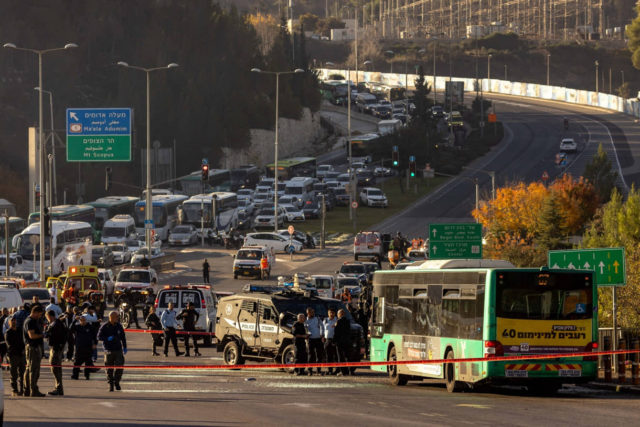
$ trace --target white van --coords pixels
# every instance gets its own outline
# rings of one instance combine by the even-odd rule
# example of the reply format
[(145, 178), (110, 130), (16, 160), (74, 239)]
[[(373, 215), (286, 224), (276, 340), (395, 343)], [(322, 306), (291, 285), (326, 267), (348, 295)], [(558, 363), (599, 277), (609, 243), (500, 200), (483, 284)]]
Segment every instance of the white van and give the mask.
[(23, 305), (22, 297), (19, 291), (15, 286), (14, 281), (6, 281), (0, 280), (0, 309), (7, 308), (17, 307)]
[(137, 239), (138, 236), (136, 231), (135, 222), (132, 216), (123, 214), (121, 215), (117, 215), (105, 222), (101, 234), (101, 240), (103, 244), (123, 243), (128, 239)]
[(378, 133), (383, 136), (395, 133), (397, 130), (401, 129), (402, 125), (401, 120), (397, 119), (391, 119), (387, 120), (380, 120), (377, 125), (378, 129)]
[(314, 182), (314, 178), (296, 177), (286, 182), (285, 191), (285, 195), (295, 196), (301, 203), (303, 205), (308, 201), (313, 199), (315, 194), (313, 188)]

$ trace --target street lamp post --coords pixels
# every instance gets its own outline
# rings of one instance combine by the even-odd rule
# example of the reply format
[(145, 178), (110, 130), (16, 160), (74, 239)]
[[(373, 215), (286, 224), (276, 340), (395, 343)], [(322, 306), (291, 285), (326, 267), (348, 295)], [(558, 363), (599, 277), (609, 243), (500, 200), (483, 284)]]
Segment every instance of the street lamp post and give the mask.
[(54, 130), (55, 130), (54, 122), (52, 92), (35, 87), (34, 90), (41, 91), (49, 96), (50, 110), (51, 136), (51, 142), (50, 155), (53, 156), (52, 161), (49, 166), (52, 170), (49, 175), (50, 177), (48, 197), (48, 201), (47, 202), (49, 206), (57, 205), (57, 197), (56, 174), (55, 140)]
[[(45, 191), (44, 165), (45, 161), (44, 159), (43, 128), (43, 104), (42, 95), (43, 91), (39, 89), (39, 134), (38, 138), (39, 150), (38, 162), (40, 194), (39, 203), (40, 227), (39, 244), (39, 271), (41, 280), (45, 280), (45, 265), (44, 261), (45, 255), (45, 242), (44, 227)], [(43, 89), (42, 76), (42, 56), (47, 53), (65, 50), (78, 47), (73, 43), (69, 43), (60, 48), (44, 49), (43, 50), (19, 47), (12, 43), (5, 43), (2, 47), (23, 51), (30, 52), (38, 55), (38, 88)], [(53, 267), (51, 264), (54, 260), (50, 259), (50, 271), (53, 275)]]
[(178, 67), (178, 64), (174, 63), (169, 63), (168, 65), (160, 67), (148, 68), (138, 66), (130, 65), (126, 62), (120, 60), (116, 65), (145, 72), (146, 76), (146, 128), (147, 133), (146, 138), (146, 183), (145, 206), (145, 244), (150, 255), (151, 253), (151, 230), (148, 224), (151, 224), (153, 208), (152, 210), (151, 173), (151, 158), (150, 125), (150, 72), (169, 69)]
[[(282, 71), (278, 72), (270, 71), (265, 71), (258, 68), (251, 68), (252, 72), (275, 75), (276, 77), (276, 89), (275, 112), (275, 129), (274, 164), (274, 188), (275, 192), (274, 197), (274, 229), (277, 233), (278, 227), (278, 154), (278, 140), (279, 132), (278, 128), (279, 124), (279, 78), (281, 74), (285, 74), (304, 73), (305, 71), (299, 68), (291, 71)], [(351, 99), (349, 95), (347, 99)]]
[(546, 57), (547, 61), (546, 62), (546, 85), (549, 86), (550, 84), (550, 54), (547, 54)]
[(390, 73), (393, 74), (393, 59), (395, 55), (395, 52), (391, 50), (388, 50), (384, 52), (390, 59)]
[(508, 75), (507, 70), (508, 72), (508, 67), (506, 63), (504, 66), (504, 80), (507, 81), (508, 79)]
[(598, 93), (599, 91), (599, 84), (598, 80), (599, 74), (599, 62), (597, 59), (595, 62), (595, 92)]

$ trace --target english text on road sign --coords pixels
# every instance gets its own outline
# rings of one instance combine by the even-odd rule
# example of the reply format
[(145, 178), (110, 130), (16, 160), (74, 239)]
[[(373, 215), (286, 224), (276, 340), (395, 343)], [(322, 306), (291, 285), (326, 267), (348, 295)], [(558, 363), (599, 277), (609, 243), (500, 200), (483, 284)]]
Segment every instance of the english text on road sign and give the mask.
[(127, 108), (69, 108), (66, 115), (67, 147), (67, 162), (122, 161), (131, 161), (131, 109)]
[(482, 228), (481, 224), (469, 223), (460, 223), (456, 224), (429, 224), (429, 254), (431, 259), (479, 258), (482, 258)]
[(548, 264), (550, 268), (591, 270), (595, 272), (595, 278), (597, 286), (624, 286), (626, 277), (624, 248), (599, 248), (595, 249), (565, 250), (549, 251), (548, 256)]

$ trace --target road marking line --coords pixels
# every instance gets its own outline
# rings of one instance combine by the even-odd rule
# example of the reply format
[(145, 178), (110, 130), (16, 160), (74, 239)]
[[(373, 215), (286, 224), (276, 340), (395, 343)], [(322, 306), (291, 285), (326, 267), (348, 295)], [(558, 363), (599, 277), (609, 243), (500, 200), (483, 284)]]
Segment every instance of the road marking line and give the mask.
[(458, 404), (455, 406), (460, 407), (468, 407), (478, 409), (491, 409), (492, 407), (488, 405), (474, 404)]

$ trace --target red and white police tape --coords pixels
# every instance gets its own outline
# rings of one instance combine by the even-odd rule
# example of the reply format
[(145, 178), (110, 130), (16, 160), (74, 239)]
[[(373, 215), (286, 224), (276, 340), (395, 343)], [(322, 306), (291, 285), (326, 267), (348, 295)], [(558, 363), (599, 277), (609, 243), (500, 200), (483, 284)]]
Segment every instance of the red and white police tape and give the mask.
[[(200, 370), (275, 369), (312, 368), (322, 368), (363, 367), (397, 365), (414, 365), (471, 362), (493, 362), (527, 360), (539, 360), (563, 358), (588, 357), (594, 357), (606, 355), (635, 354), (640, 354), (640, 350), (610, 350), (612, 351), (547, 354), (543, 354), (520, 356), (505, 356), (449, 359), (414, 360), (388, 361), (370, 362), (372, 361), (354, 362), (314, 363), (280, 364), (228, 365), (135, 365), (113, 366), (95, 365), (87, 368), (142, 370), (172, 370), (183, 369)], [(54, 365), (42, 364), (41, 367), (86, 368), (86, 366), (60, 365)], [(1, 366), (9, 366), (7, 363)]]
[[(178, 335), (188, 335), (211, 336), (215, 336), (215, 333), (211, 332), (199, 331), (191, 331), (177, 330), (174, 332)], [(137, 333), (158, 334), (163, 334), (165, 331), (161, 330), (137, 329), (125, 329), (125, 332), (132, 333)]]

